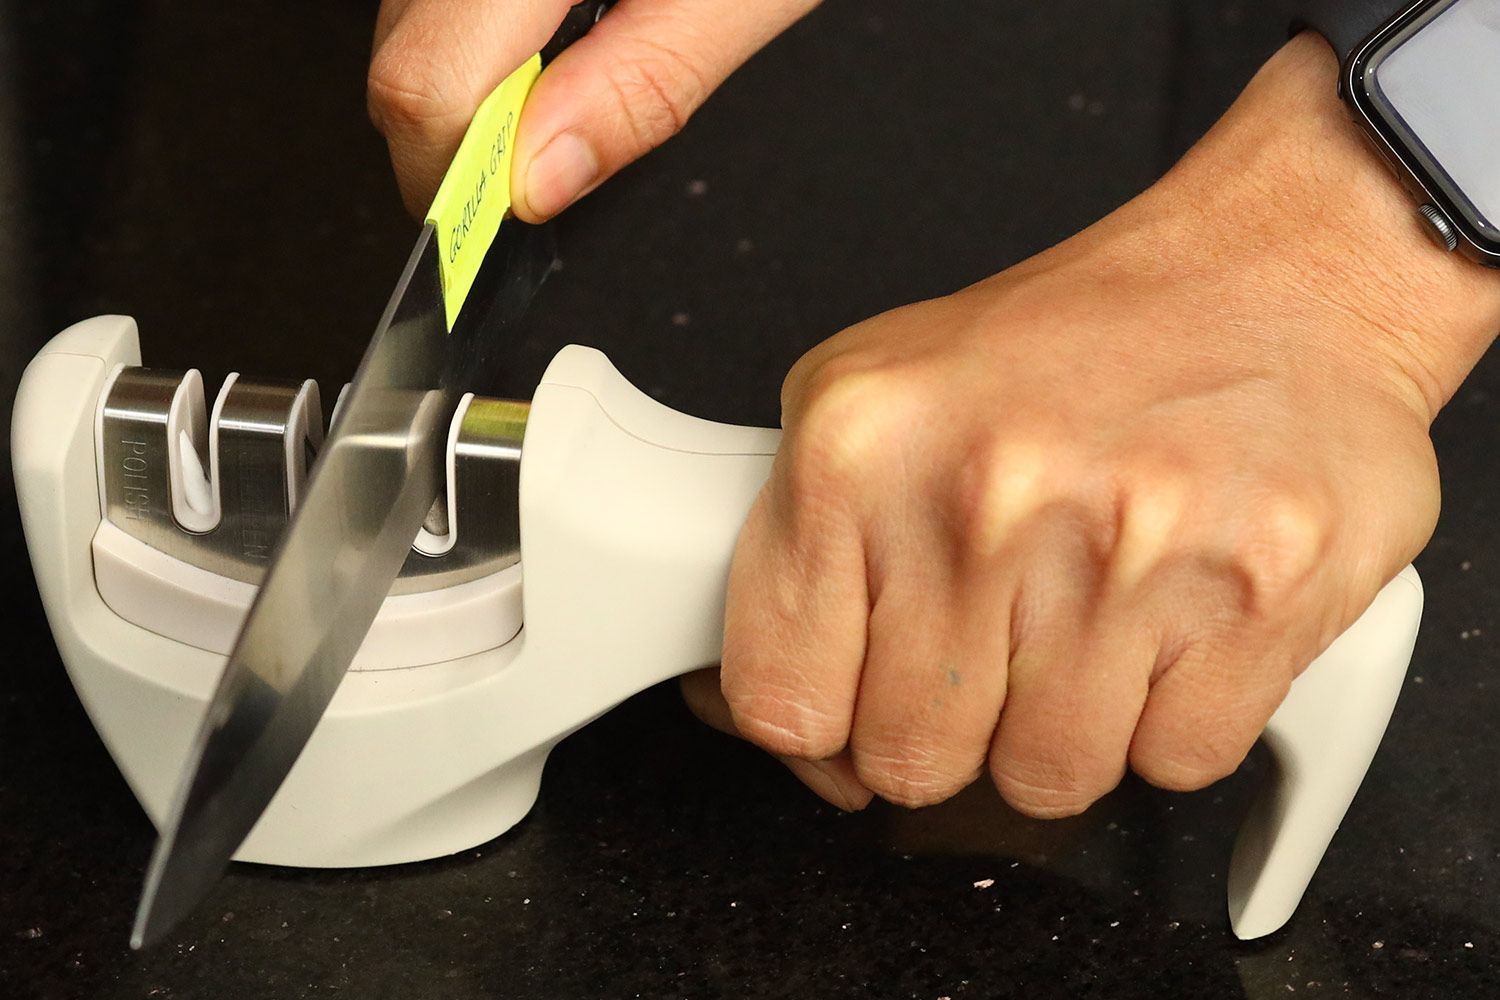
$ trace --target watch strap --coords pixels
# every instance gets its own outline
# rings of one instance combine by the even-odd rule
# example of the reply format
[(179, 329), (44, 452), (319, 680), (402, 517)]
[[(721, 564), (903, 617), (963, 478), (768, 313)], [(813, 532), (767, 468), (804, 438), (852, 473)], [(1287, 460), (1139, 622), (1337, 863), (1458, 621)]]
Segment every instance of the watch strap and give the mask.
[(1410, 6), (1410, 0), (1404, 3), (1399, 0), (1302, 0), (1302, 12), (1292, 22), (1292, 34), (1309, 29), (1321, 34), (1331, 44), (1342, 63), (1346, 62), (1360, 45), (1377, 31), (1391, 22), (1404, 9)]

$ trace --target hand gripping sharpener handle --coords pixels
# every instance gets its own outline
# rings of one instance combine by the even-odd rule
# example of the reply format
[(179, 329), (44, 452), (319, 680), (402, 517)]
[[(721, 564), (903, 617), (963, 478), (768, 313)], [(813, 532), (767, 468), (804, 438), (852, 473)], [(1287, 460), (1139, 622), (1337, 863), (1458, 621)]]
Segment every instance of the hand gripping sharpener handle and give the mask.
[[(534, 398), (521, 457), (521, 527), (526, 659), (549, 675), (547, 684), (532, 686), (525, 711), (539, 738), (569, 730), (651, 684), (719, 660), (727, 576), (736, 536), (771, 467), (781, 432), (717, 424), (677, 413), (636, 390), (597, 350), (568, 346), (552, 361)], [(1382, 591), (1368, 611), (1299, 678), (1263, 734), (1276, 765), (1239, 833), (1228, 882), (1230, 918), (1237, 936), (1253, 939), (1281, 928), (1296, 908), (1378, 749), (1406, 673), (1421, 613), (1423, 591), (1410, 566)]]
[[(723, 426), (676, 413), (638, 392), (596, 351), (569, 346), (556, 357), (535, 394), (520, 455), (520, 563), (471, 582), (392, 596), (303, 754), (237, 858), (321, 868), (389, 864), (445, 856), (489, 840), (515, 824), (534, 803), (547, 753), (559, 740), (646, 686), (719, 660), (725, 586), (734, 542), (781, 440), (777, 431)], [(105, 598), (108, 570), (140, 584), (152, 565), (166, 578), (203, 581), (207, 571), (159, 551), (147, 562), (107, 558), (120, 534), (101, 507), (95, 418), (113, 370), (140, 364), (135, 324), (126, 317), (96, 317), (59, 334), (28, 367), (16, 399), (11, 450), (18, 497), (38, 587), (70, 678), (109, 750), (149, 814), (159, 819), (224, 660), (222, 648), (203, 636), (205, 608), (172, 598), (155, 630)], [(1242, 938), (1279, 929), (1295, 909), (1377, 749), (1405, 675), (1421, 612), (1421, 584), (1409, 567), (1382, 591), (1366, 614), (1300, 677), (1264, 733), (1277, 766), (1242, 828), (1228, 877), (1231, 923)], [(432, 625), (470, 614), (523, 625), (519, 631)], [(254, 585), (215, 576), (217, 590), (250, 591)], [(159, 630), (180, 618), (194, 627), (179, 635)]]

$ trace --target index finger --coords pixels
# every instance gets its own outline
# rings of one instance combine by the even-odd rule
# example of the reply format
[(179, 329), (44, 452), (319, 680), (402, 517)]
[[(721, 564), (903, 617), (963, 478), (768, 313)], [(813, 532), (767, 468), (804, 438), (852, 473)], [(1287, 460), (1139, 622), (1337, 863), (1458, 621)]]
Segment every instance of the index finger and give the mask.
[(572, 4), (565, 0), (386, 0), (377, 18), (375, 44), (368, 77), (368, 102), (371, 119), (386, 138), (403, 200), (411, 214), (420, 215), (431, 201), (476, 108), (508, 75), (546, 44)]

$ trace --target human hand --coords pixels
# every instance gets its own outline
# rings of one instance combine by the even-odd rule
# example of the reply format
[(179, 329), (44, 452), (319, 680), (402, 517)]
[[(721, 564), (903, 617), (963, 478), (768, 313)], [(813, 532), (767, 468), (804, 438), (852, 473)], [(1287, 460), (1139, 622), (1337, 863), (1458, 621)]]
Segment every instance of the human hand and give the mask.
[[(530, 96), (517, 135), (512, 173), (514, 212), (534, 223), (555, 215), (623, 167), (681, 130), (690, 116), (726, 77), (764, 44), (817, 5), (817, 0), (621, 0), (597, 26), (547, 66)], [(383, 0), (378, 14), (368, 84), (370, 116), (386, 138), (404, 202), (415, 216), (426, 210), (477, 106), (500, 82), (547, 42), (572, 4), (570, 0)]]
[(1334, 60), (1322, 42), (1304, 35), (1269, 63), (1220, 125), (1167, 177), (1101, 223), (1046, 253), (962, 293), (887, 313), (835, 336), (799, 361), (783, 387), (784, 446), (739, 540), (730, 579), (721, 681), (711, 671), (685, 679), (687, 700), (705, 720), (778, 754), (826, 799), (856, 809), (875, 795), (912, 807), (944, 800), (986, 771), (1012, 806), (1041, 818), (1075, 814), (1117, 785), (1128, 766), (1163, 788), (1197, 789), (1235, 770), (1297, 675), (1365, 610), (1380, 588), (1426, 544), (1438, 514), (1439, 486), (1428, 426), (1500, 326), (1500, 277), (1431, 247), (1417, 227), (1409, 200), (1360, 140), (1334, 99)]

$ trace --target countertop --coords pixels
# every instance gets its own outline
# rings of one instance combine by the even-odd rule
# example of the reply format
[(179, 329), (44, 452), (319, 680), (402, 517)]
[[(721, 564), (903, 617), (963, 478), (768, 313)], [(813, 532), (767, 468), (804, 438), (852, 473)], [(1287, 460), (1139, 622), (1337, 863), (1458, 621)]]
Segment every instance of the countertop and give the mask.
[[(851, 818), (821, 805), (772, 760), (696, 724), (670, 686), (644, 693), (560, 745), (533, 813), (506, 836), (447, 860), (380, 870), (313, 872), (236, 865), (201, 912), (158, 949), (134, 955), (125, 938), (153, 835), (65, 678), (35, 594), (11, 493), (0, 504), (0, 543), (8, 560), (4, 666), (0, 673), (0, 996), (53, 998), (572, 997), (1478, 997), (1500, 995), (1500, 621), (1500, 548), (1492, 457), (1500, 443), (1500, 366), (1486, 361), (1435, 426), (1446, 501), (1438, 533), (1420, 562), (1429, 601), (1414, 664), (1381, 752), (1298, 912), (1283, 932), (1243, 945), (1228, 932), (1223, 883), (1233, 832), (1268, 762), (1257, 752), (1236, 776), (1200, 794), (1170, 795), (1133, 780), (1079, 819), (1050, 824), (1021, 820), (981, 785), (942, 807), (911, 813), (880, 805)], [(779, 380), (800, 352), (849, 323), (895, 305), (954, 290), (1068, 236), (1148, 185), (1209, 125), (1283, 36), (1286, 2), (832, 2), (754, 59), (675, 140), (568, 214), (561, 227), (564, 267), (541, 296), (504, 392), (525, 394), (558, 347), (575, 341), (603, 348), (630, 378), (669, 405), (716, 420), (774, 423)], [(41, 342), (72, 321), (106, 311), (137, 316), (149, 363), (202, 368), (211, 386), (227, 371), (320, 378), (327, 394), (349, 375), (413, 238), (363, 102), (373, 3), (246, 0), (230, 4), (34, 0), (0, 7), (0, 399)]]

